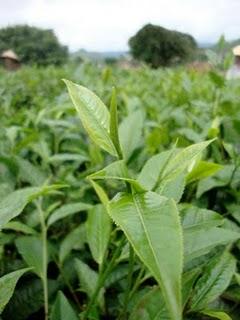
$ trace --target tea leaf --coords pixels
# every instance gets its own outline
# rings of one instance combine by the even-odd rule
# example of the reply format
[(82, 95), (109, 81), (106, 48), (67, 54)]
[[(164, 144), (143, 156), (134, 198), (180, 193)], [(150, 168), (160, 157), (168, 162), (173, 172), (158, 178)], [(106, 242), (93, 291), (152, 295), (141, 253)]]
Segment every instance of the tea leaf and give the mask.
[(57, 297), (52, 308), (52, 311), (50, 316), (50, 320), (67, 320), (65, 319), (72, 320), (77, 320), (79, 319), (75, 312), (68, 301), (64, 295), (60, 290), (57, 295)]
[(198, 281), (195, 287), (194, 292), (191, 303), (191, 309), (195, 311), (200, 310), (207, 308), (208, 304), (216, 299), (229, 285), (236, 268), (236, 261), (234, 257), (230, 254), (228, 252), (224, 252), (222, 255), (217, 257), (210, 262), (205, 271), (203, 275)]
[(111, 202), (109, 206), (109, 214), (113, 219), (122, 229), (139, 257), (148, 268), (159, 284), (163, 294), (171, 319), (181, 319), (181, 314), (182, 310), (181, 303), (181, 278), (183, 258), (182, 235), (177, 209), (174, 201), (158, 195), (157, 193), (149, 192), (133, 195), (125, 193), (118, 194)]
[(82, 211), (86, 211), (90, 209), (91, 209), (92, 205), (85, 203), (80, 202), (76, 203), (72, 203), (64, 205), (54, 211), (49, 218), (47, 223), (48, 225), (48, 227), (57, 221), (66, 217)]
[(10, 299), (13, 294), (15, 287), (20, 277), (25, 273), (30, 270), (32, 269), (30, 268), (25, 268), (10, 273), (5, 275), (0, 278), (0, 314), (2, 313), (6, 305)]
[(96, 144), (109, 153), (114, 156), (117, 156), (117, 152), (112, 141), (110, 137), (109, 131), (110, 123), (110, 117), (109, 112), (104, 104), (93, 92), (86, 88), (82, 86), (76, 84), (68, 80), (64, 80), (64, 81), (68, 88), (69, 94), (82, 122), (83, 126), (91, 138)]
[(43, 246), (42, 241), (40, 238), (31, 236), (23, 236), (16, 239), (16, 244), (18, 251), (22, 256), (25, 261), (29, 267), (33, 267), (34, 269), (33, 270), (39, 277), (43, 277), (43, 269), (42, 256)]
[[(92, 297), (95, 291), (97, 284), (98, 278), (98, 274), (94, 271), (86, 264), (80, 260), (79, 259), (75, 259), (75, 266), (78, 276), (80, 284), (80, 287), (86, 292), (89, 297)], [(102, 309), (104, 306), (104, 289), (102, 288), (99, 293), (97, 301)]]
[(105, 252), (107, 248), (108, 242), (110, 237), (111, 227), (111, 221), (107, 212), (103, 205), (95, 205), (92, 209), (88, 211), (88, 218), (86, 223), (87, 237), (88, 242), (92, 255), (94, 259), (98, 264), (102, 264)]

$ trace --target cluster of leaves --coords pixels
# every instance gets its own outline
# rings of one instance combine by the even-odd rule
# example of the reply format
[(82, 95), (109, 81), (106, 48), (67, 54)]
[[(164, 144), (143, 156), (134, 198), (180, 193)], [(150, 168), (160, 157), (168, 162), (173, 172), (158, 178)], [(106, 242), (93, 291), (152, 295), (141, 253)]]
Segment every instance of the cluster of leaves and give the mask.
[(41, 29), (36, 27), (32, 27), (27, 25), (17, 25), (15, 26), (10, 26), (0, 29), (0, 54), (5, 50), (13, 49), (19, 56), (21, 61), (26, 64), (30, 64), (45, 65), (54, 64), (58, 65), (66, 62), (68, 55), (68, 51), (67, 47), (60, 44), (56, 36), (52, 30), (45, 29)]
[[(87, 64), (76, 69), (71, 67), (38, 69), (26, 68), (14, 74), (1, 74), (0, 114), (1, 118), (0, 141), (0, 223), (1, 227), (0, 308), (2, 319), (71, 319), (121, 319), (198, 320), (212, 318), (237, 320), (240, 312), (239, 299), (239, 208), (240, 176), (239, 137), (239, 102), (240, 84), (227, 82), (215, 71), (202, 75), (181, 69), (161, 71), (144, 68), (137, 70), (100, 69)], [(66, 80), (71, 100), (60, 78), (69, 78), (85, 87)], [(116, 91), (111, 89), (114, 84)]]

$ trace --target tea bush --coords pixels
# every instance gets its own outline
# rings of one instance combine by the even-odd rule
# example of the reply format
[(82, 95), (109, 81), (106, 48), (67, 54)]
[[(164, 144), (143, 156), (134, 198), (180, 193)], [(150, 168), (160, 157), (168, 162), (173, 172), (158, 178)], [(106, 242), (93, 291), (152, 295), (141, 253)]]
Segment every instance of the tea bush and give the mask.
[(239, 155), (240, 115), (239, 102), (240, 86), (239, 82), (226, 82), (222, 75), (214, 71), (203, 73), (179, 69), (152, 70), (144, 68), (129, 71), (85, 64), (78, 66), (35, 68), (23, 68), (15, 73), (0, 72), (0, 115), (1, 119), (0, 138), (0, 246), (1, 250), (0, 307), (2, 319), (96, 319), (191, 320), (215, 318), (220, 319), (239, 319), (239, 254), (240, 220), (239, 215), (240, 159)]

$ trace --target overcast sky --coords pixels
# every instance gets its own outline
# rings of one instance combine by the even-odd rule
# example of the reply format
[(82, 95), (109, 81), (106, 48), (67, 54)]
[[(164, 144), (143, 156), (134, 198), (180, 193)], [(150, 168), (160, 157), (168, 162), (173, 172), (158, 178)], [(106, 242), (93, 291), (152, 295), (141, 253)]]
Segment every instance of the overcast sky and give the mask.
[(149, 22), (173, 29), (190, 33), (200, 42), (212, 42), (217, 40), (221, 34), (225, 34), (226, 38), (231, 39), (240, 38), (240, 0), (126, 0), (0, 0), (0, 27), (6, 26), (10, 24), (14, 24), (25, 23), (41, 27), (54, 29), (61, 42), (69, 46), (72, 51), (82, 48), (89, 50), (104, 51), (126, 50), (129, 37), (133, 35), (140, 27)]

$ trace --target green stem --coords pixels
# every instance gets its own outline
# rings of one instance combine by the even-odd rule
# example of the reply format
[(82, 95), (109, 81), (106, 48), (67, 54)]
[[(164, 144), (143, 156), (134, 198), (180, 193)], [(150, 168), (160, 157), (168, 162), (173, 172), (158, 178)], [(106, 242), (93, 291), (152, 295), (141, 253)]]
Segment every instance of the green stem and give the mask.
[(130, 290), (132, 286), (133, 279), (134, 263), (134, 251), (132, 247), (130, 245), (129, 252), (129, 270), (127, 278), (127, 286), (124, 297), (123, 306), (122, 311), (119, 316), (119, 319), (126, 319), (128, 303), (130, 295)]
[(144, 274), (145, 270), (144, 266), (142, 266), (139, 273), (133, 286), (131, 292), (130, 290), (129, 299), (131, 299), (133, 295), (137, 290), (139, 286), (140, 286), (142, 282), (142, 278)]
[(92, 296), (85, 312), (84, 319), (88, 319), (87, 318), (91, 309), (94, 305), (96, 300), (97, 300), (99, 293), (105, 282), (105, 281), (112, 270), (118, 257), (120, 254), (123, 246), (125, 242), (125, 237), (123, 237), (120, 242), (112, 257), (105, 270), (102, 267), (102, 274), (99, 275), (98, 282), (94, 293)]
[(68, 288), (73, 298), (73, 299), (76, 303), (79, 309), (80, 311), (81, 309), (81, 305), (76, 295), (73, 287), (67, 277), (66, 278), (61, 264), (56, 261), (55, 261), (60, 271), (61, 275), (62, 276), (64, 281)]
[(42, 265), (43, 273), (41, 278), (43, 286), (44, 298), (44, 306), (45, 320), (48, 320), (48, 308), (49, 310), (48, 301), (48, 281), (47, 274), (48, 260), (47, 241), (47, 227), (45, 223), (45, 219), (44, 214), (41, 203), (42, 203), (42, 199), (39, 199), (38, 203), (37, 201), (37, 206), (39, 213), (41, 225), (42, 241)]

